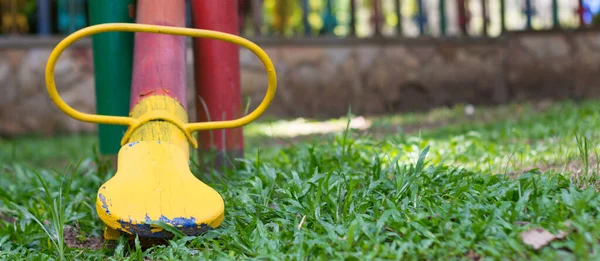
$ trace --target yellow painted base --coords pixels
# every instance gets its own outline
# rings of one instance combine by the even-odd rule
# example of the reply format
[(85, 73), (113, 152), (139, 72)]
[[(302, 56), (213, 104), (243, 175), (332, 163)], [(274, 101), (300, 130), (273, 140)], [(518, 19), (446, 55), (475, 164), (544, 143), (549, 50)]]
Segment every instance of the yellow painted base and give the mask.
[[(97, 195), (96, 209), (103, 222), (111, 229), (142, 237), (157, 238), (164, 238), (170, 235), (154, 224), (149, 224), (153, 221), (162, 221), (177, 228), (187, 235), (197, 235), (209, 229), (218, 227), (222, 223), (224, 216), (224, 202), (219, 193), (195, 177), (190, 170), (187, 155), (179, 146), (167, 142), (151, 141), (130, 142), (122, 147), (119, 153), (118, 169), (114, 177), (101, 186)], [(110, 238), (113, 233), (106, 233)]]
[(104, 239), (107, 240), (118, 240), (119, 236), (120, 236), (120, 232), (114, 229), (109, 227), (105, 227), (104, 234)]
[[(96, 207), (99, 215), (107, 226), (105, 237), (110, 240), (118, 236), (120, 232), (151, 237), (165, 237), (166, 233), (156, 226), (153, 221), (161, 221), (176, 227), (189, 236), (197, 234), (209, 228), (214, 228), (220, 225), (224, 217), (224, 201), (217, 192), (193, 176), (188, 167), (189, 143), (196, 148), (198, 143), (191, 133), (196, 131), (233, 128), (241, 127), (251, 122), (264, 113), (275, 96), (277, 81), (275, 69), (269, 57), (260, 47), (244, 38), (231, 34), (208, 30), (130, 23), (108, 23), (84, 28), (68, 36), (59, 43), (49, 56), (45, 71), (46, 87), (51, 100), (64, 113), (77, 120), (92, 123), (130, 126), (122, 141), (123, 146), (118, 155), (117, 173), (98, 190)], [(268, 83), (266, 95), (256, 109), (245, 116), (234, 120), (189, 123), (186, 111), (178, 102), (167, 96), (150, 96), (138, 102), (129, 117), (89, 114), (78, 111), (67, 105), (57, 92), (55, 80), (55, 66), (62, 52), (70, 45), (81, 38), (100, 33), (116, 31), (153, 33), (197, 37), (219, 40), (240, 45), (247, 48), (261, 60), (267, 72)]]

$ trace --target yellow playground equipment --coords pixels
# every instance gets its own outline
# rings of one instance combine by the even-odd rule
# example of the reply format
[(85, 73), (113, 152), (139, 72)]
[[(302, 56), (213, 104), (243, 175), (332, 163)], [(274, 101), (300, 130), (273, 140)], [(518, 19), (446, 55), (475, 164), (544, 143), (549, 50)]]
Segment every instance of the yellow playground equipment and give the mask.
[[(250, 41), (235, 35), (215, 31), (178, 27), (131, 23), (105, 23), (84, 28), (68, 36), (57, 45), (48, 59), (45, 75), (48, 94), (53, 102), (62, 112), (75, 119), (89, 123), (121, 125), (129, 126), (121, 141), (122, 146), (118, 153), (118, 166), (115, 175), (99, 188), (96, 200), (96, 210), (105, 225), (105, 239), (116, 239), (122, 233), (148, 238), (167, 238), (171, 235), (156, 224), (163, 222), (176, 228), (187, 235), (197, 235), (209, 229), (218, 227), (224, 219), (224, 202), (220, 194), (193, 175), (189, 168), (190, 144), (195, 148), (199, 145), (193, 133), (200, 130), (235, 128), (248, 124), (264, 113), (273, 99), (276, 91), (276, 74), (275, 69), (268, 55), (258, 46)], [(268, 87), (265, 98), (256, 109), (242, 118), (226, 121), (203, 122), (189, 123), (186, 110), (177, 100), (165, 93), (145, 96), (132, 106), (129, 117), (89, 114), (78, 111), (65, 103), (57, 91), (55, 83), (54, 69), (61, 53), (70, 45), (81, 38), (100, 33), (113, 31), (138, 32), (216, 39), (243, 46), (253, 52), (262, 62), (267, 71)]]

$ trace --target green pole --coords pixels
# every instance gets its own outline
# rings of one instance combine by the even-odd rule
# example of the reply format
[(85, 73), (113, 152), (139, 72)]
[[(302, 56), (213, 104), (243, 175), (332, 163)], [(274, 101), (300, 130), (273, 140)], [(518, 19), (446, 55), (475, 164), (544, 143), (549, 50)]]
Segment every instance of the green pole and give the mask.
[(397, 17), (398, 20), (396, 29), (398, 37), (403, 35), (403, 30), (402, 17), (401, 8), (402, 4), (401, 0), (396, 0), (395, 3), (395, 10)]
[(558, 11), (558, 0), (552, 0), (552, 7), (553, 23), (553, 27), (555, 28), (559, 28), (560, 26)]
[(445, 1), (447, 0), (439, 0), (439, 6), (440, 24), (440, 31), (442, 36), (445, 36), (446, 34), (447, 29), (446, 18), (446, 6)]
[[(127, 32), (106, 32), (92, 36), (92, 41), (95, 81), (96, 106), (97, 114), (106, 115), (129, 116), (129, 104), (132, 72), (133, 40), (134, 34)], [(123, 22), (134, 23), (134, 0), (89, 0), (89, 11), (90, 25), (115, 22)], [(117, 154), (120, 148), (120, 141), (127, 127), (115, 125), (107, 125), (99, 124), (98, 129), (99, 145), (100, 153), (106, 155)]]

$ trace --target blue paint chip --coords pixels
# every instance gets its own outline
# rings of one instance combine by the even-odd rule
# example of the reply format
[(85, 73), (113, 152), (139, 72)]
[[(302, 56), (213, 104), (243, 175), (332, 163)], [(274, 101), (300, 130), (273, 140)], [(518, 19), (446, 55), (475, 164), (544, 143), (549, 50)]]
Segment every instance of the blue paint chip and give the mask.
[(169, 219), (162, 215), (161, 216), (159, 219), (159, 221), (160, 221), (170, 224), (177, 227), (181, 226), (185, 227), (194, 226), (196, 225), (196, 221), (194, 217), (187, 219), (189, 218), (178, 217), (180, 218), (174, 218), (173, 220), (169, 220)]
[[(184, 234), (190, 236), (196, 236), (206, 232), (207, 231), (213, 229), (205, 224), (196, 224), (195, 218), (183, 218), (185, 217), (174, 218), (171, 220), (164, 216), (159, 217), (159, 221), (169, 224), (176, 228)], [(133, 222), (130, 218), (129, 222), (121, 220), (117, 220), (121, 225), (127, 232), (138, 235), (142, 237), (153, 238), (159, 238), (164, 239), (171, 238), (174, 236), (169, 232), (164, 230), (157, 232), (151, 232), (154, 227), (149, 224), (133, 224)], [(150, 217), (146, 213), (145, 220), (147, 222), (152, 221)]]
[(106, 213), (110, 215), (110, 212), (108, 206), (106, 202), (106, 199), (104, 195), (103, 194), (99, 194), (99, 197), (102, 204), (102, 208), (105, 209)]
[(134, 142), (129, 143), (129, 147), (131, 147), (139, 143), (139, 142), (136, 141)]

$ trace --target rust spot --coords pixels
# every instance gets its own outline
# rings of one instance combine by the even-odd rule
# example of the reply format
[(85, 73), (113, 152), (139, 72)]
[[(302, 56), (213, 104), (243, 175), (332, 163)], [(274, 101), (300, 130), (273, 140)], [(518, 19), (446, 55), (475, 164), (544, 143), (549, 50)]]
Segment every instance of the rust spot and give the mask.
[(165, 94), (169, 94), (169, 93), (168, 89), (164, 88), (162, 89)]

